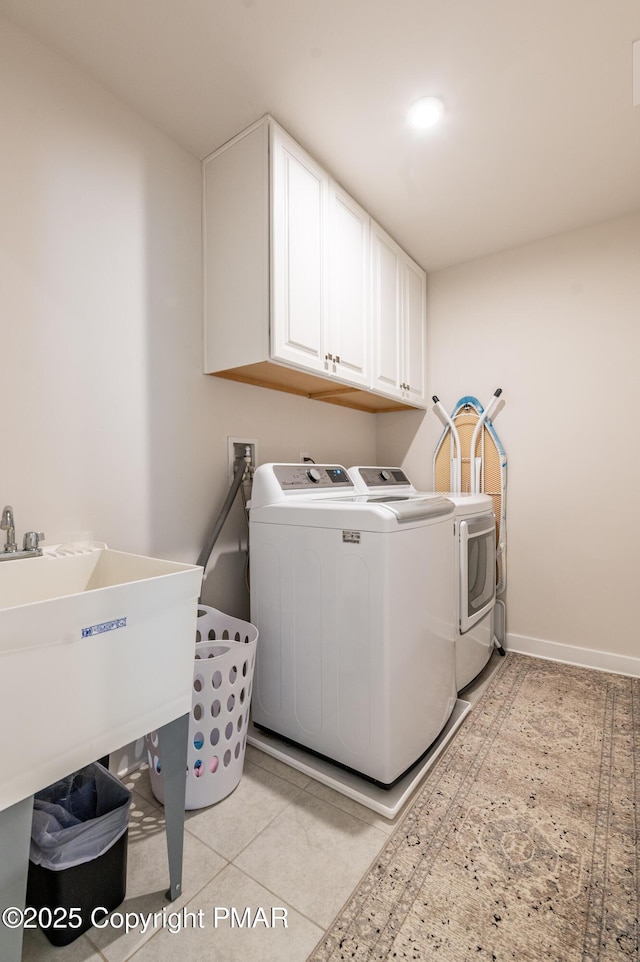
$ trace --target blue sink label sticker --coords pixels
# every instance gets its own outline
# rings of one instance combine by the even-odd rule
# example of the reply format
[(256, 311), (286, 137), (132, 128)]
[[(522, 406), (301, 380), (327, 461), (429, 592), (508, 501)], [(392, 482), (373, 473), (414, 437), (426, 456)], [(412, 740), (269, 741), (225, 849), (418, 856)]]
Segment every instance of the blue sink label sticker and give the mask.
[(127, 621), (126, 617), (116, 619), (82, 629), (81, 636), (85, 638), (121, 628), (126, 627)]

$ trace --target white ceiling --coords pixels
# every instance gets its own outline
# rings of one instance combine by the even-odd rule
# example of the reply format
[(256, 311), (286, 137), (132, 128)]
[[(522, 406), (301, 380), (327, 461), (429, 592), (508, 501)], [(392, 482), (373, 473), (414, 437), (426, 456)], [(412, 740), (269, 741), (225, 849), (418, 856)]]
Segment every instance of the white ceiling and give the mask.
[[(268, 111), (294, 135), (428, 271), (640, 209), (640, 106), (633, 106), (632, 45), (640, 36), (639, 0), (0, 0), (0, 11), (78, 66), (200, 158)], [(406, 108), (422, 95), (438, 95), (446, 104), (446, 121), (435, 131), (416, 133), (405, 124)]]

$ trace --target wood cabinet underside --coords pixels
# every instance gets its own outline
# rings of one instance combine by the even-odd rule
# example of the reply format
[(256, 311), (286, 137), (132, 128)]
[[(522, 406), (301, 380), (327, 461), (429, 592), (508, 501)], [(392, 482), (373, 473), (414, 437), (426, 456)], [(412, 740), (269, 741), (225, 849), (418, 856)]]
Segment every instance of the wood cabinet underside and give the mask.
[(308, 374), (304, 372), (279, 366), (269, 361), (265, 361), (212, 373), (213, 376), (285, 392), (370, 413), (381, 413), (408, 410), (415, 410), (414, 406), (389, 398)]

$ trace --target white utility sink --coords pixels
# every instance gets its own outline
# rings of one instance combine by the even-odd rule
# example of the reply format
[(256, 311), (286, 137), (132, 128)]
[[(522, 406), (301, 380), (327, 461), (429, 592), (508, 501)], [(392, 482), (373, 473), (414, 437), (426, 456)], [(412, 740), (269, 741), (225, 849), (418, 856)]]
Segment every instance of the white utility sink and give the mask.
[(114, 551), (103, 545), (92, 545), (87, 548), (46, 548), (41, 558), (2, 561), (0, 569), (0, 811), (71, 772), (190, 711), (198, 598), (202, 579), (202, 568)]

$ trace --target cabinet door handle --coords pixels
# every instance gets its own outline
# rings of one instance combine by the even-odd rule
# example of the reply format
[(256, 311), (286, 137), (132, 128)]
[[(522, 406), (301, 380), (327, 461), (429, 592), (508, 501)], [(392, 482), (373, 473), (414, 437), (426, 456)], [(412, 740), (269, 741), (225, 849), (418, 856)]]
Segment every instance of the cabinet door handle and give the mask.
[(340, 362), (340, 356), (336, 356), (335, 358), (335, 362), (339, 364)]
[(327, 353), (325, 356), (325, 360), (330, 361), (334, 360), (333, 359), (333, 355), (331, 353)]

